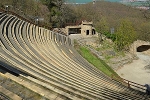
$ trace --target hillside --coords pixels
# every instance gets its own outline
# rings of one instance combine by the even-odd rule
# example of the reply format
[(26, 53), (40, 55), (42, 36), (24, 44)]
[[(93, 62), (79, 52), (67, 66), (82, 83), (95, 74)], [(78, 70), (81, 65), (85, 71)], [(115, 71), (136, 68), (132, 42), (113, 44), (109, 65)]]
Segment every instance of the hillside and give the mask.
[(138, 35), (138, 39), (145, 40), (150, 40), (150, 35), (148, 33), (150, 32), (149, 25), (150, 27), (149, 19), (146, 19), (144, 16), (144, 14), (145, 10), (143, 10), (130, 7), (132, 6), (128, 6), (118, 3), (106, 2), (102, 2), (103, 1), (99, 2), (95, 2), (97, 3), (94, 5), (91, 3), (83, 5), (71, 6), (70, 7), (75, 11), (74, 16), (76, 16), (76, 20), (84, 19), (89, 20), (93, 20), (96, 27), (100, 23), (102, 18), (105, 18), (107, 23), (108, 27), (111, 28), (113, 27), (115, 30), (116, 32), (118, 25), (119, 27), (120, 20), (125, 19), (127, 19), (131, 21)]
[[(5, 91), (1, 93), (5, 97), (9, 99), (18, 100), (24, 99), (25, 100), (48, 100), (46, 99), (53, 100), (102, 100), (100, 99), (109, 100), (120, 99), (124, 100), (133, 99), (133, 100), (138, 99), (142, 100), (149, 99), (147, 94), (144, 93), (145, 90), (143, 86), (137, 85), (135, 87), (140, 87), (144, 89), (144, 90), (139, 90), (128, 88), (127, 83), (119, 81), (120, 82), (113, 80), (100, 71), (90, 64), (77, 53), (72, 46), (71, 40), (66, 36), (57, 33), (44, 28), (25, 21), (11, 14), (6, 14), (5, 12), (1, 12), (0, 15), (1, 22), (0, 29), (1, 27), (0, 36), (0, 43), (1, 47), (0, 58), (0, 65), (1, 69), (0, 78), (0, 88), (3, 88)], [(14, 99), (11, 95), (15, 96)]]
[[(39, 15), (43, 13), (49, 11), (51, 15), (43, 16), (45, 20), (50, 24), (56, 24), (61, 27), (62, 21), (66, 22), (65, 21), (65, 16), (69, 19), (79, 19), (84, 18), (90, 20), (92, 19), (95, 23), (95, 27), (101, 21), (100, 19), (105, 17), (108, 23), (108, 26), (111, 27), (109, 19), (103, 12), (97, 13), (89, 9), (87, 5), (93, 5), (89, 4), (83, 6), (73, 7), (73, 6), (69, 9), (65, 8), (64, 12), (59, 12), (55, 5), (53, 6), (43, 6), (45, 2), (38, 5), (39, 1), (33, 3), (35, 7), (31, 4), (32, 0), (18, 0), (9, 0), (11, 1), (15, 1), (14, 6), (8, 5), (7, 6), (2, 4), (0, 10), (0, 50), (0, 99), (4, 100), (103, 100), (138, 100), (150, 100), (149, 96), (145, 93), (146, 89), (143, 85), (137, 84), (127, 80), (119, 77), (115, 77), (114, 73), (108, 74), (113, 77), (106, 76), (100, 69), (105, 66), (107, 70), (112, 71), (112, 69), (100, 59), (101, 63), (97, 62), (95, 54), (89, 57), (90, 53), (86, 48), (80, 48), (84, 53), (85, 51), (87, 56), (98, 66), (97, 68), (87, 61), (74, 49), (74, 45), (70, 38), (67, 36), (51, 30), (45, 25), (41, 26), (39, 20)], [(92, 9), (98, 10), (98, 6), (93, 8)], [(29, 16), (34, 18), (32, 20), (28, 19)], [(80, 7), (86, 7), (86, 9), (80, 9)], [(24, 1), (28, 1), (25, 6)], [(42, 13), (37, 9), (43, 10)], [(49, 20), (46, 20), (45, 17), (48, 17)], [(68, 9), (71, 13), (66, 12)], [(30, 6), (28, 5), (30, 1)], [(38, 8), (40, 6), (41, 4), (41, 8)], [(53, 2), (52, 4), (57, 2)], [(39, 11), (38, 13), (35, 11)], [(49, 1), (51, 0), (44, 0)]]

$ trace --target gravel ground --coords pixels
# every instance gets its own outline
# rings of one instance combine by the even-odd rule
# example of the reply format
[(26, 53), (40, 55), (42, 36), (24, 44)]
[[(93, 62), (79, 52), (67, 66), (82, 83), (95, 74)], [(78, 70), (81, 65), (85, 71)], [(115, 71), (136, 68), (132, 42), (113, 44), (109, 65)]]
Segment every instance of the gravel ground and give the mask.
[(121, 77), (134, 82), (144, 85), (145, 84), (150, 84), (150, 56), (137, 52), (137, 56), (140, 58), (137, 60), (133, 60), (133, 62), (129, 64), (124, 65), (121, 69), (119, 69), (116, 71)]

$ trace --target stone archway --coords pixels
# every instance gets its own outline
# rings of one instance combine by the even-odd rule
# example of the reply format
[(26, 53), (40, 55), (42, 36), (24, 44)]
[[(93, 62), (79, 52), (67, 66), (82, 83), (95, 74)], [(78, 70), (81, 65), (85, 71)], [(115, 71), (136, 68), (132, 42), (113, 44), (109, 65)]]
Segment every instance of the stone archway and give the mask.
[(141, 52), (150, 51), (150, 42), (146, 41), (139, 40), (135, 41), (133, 41), (135, 42), (131, 45), (130, 50), (131, 53), (136, 54), (136, 52)]
[(137, 47), (136, 51), (138, 52), (142, 52), (146, 51), (150, 49), (150, 45), (142, 45), (138, 47)]

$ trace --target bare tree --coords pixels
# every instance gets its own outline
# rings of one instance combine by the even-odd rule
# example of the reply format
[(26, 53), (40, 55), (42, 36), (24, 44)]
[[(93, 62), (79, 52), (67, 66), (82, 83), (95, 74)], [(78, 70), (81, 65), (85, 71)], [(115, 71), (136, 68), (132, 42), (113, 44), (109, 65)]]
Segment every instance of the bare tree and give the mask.
[(143, 15), (146, 19), (150, 19), (150, 0), (146, 0), (140, 1), (134, 0), (129, 2), (131, 6), (129, 7), (134, 7), (134, 3), (138, 3), (140, 5), (136, 6), (135, 7), (142, 7), (140, 8), (143, 9)]
[(145, 15), (143, 16), (147, 19), (150, 19), (150, 0), (146, 0), (144, 4), (144, 6), (148, 9), (145, 10), (143, 14)]

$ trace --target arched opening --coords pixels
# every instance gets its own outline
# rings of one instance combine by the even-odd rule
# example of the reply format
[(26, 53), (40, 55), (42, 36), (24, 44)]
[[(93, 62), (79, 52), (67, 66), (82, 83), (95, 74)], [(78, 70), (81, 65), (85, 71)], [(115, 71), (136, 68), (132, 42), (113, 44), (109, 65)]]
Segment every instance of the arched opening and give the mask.
[(149, 48), (150, 50), (150, 45), (142, 45), (137, 48), (137, 52), (143, 52), (148, 50)]

